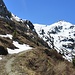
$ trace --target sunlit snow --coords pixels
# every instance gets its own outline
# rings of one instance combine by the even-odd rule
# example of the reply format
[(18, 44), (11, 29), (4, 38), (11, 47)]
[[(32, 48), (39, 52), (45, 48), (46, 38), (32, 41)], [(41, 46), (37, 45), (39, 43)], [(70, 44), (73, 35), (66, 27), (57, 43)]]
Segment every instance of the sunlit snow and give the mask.
[(16, 41), (13, 41), (13, 44), (17, 47), (19, 48), (17, 49), (13, 49), (15, 50), (8, 48), (7, 49), (9, 54), (11, 54), (18, 53), (23, 51), (33, 49), (28, 45), (24, 44), (20, 44)]
[(0, 60), (2, 60), (2, 57), (0, 57)]
[(13, 14), (12, 15), (11, 21), (12, 19), (16, 19), (14, 20), (21, 22), (19, 21), (23, 22), (23, 19), (20, 18)]
[[(54, 44), (56, 49), (59, 52), (61, 51), (61, 53), (63, 53), (63, 49), (65, 54), (65, 56), (63, 56), (65, 59), (67, 59), (68, 61), (71, 61), (72, 60), (72, 55), (70, 54), (73, 51), (73, 53), (72, 54), (75, 55), (75, 52), (74, 49), (72, 50), (72, 49), (65, 48), (62, 45), (68, 45), (68, 44), (73, 44), (73, 42), (72, 41), (68, 41), (68, 39), (72, 39), (72, 38), (75, 39), (75, 26), (73, 24), (70, 23), (65, 21), (59, 21), (53, 24), (49, 25), (34, 24), (35, 27), (35, 29), (39, 36), (39, 37), (43, 38), (44, 41), (46, 41), (47, 39), (45, 37), (49, 37), (50, 38), (48, 34), (48, 32), (57, 31), (54, 35), (53, 33), (50, 33), (50, 36), (54, 38)], [(43, 29), (44, 30), (45, 34), (41, 35), (40, 32)], [(48, 40), (47, 42), (49, 46), (51, 46)], [(66, 41), (61, 41), (66, 39)], [(67, 52), (68, 52), (68, 55), (67, 55)], [(57, 29), (59, 29), (57, 30)], [(59, 31), (58, 31), (59, 30)]]
[(0, 37), (7, 37), (11, 39), (12, 39), (13, 36), (11, 34), (8, 34), (4, 35), (0, 35)]
[[(16, 41), (13, 41), (13, 45), (17, 47), (19, 49), (13, 49), (15, 50), (8, 48), (7, 49), (9, 54), (12, 54), (21, 52), (26, 50), (33, 49), (28, 45), (24, 44), (20, 44)], [(0, 35), (0, 37), (4, 37), (7, 38), (5, 37), (12, 39), (13, 36), (11, 34), (7, 34), (5, 35)], [(0, 56), (0, 61), (2, 59)]]

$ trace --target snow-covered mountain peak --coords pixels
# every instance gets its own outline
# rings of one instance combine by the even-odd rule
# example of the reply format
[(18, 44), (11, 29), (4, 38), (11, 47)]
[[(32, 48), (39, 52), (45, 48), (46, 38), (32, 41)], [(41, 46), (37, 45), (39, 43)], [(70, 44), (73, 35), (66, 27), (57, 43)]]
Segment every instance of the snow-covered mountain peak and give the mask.
[(75, 26), (72, 24), (68, 22), (64, 21), (59, 21), (55, 23), (47, 26), (48, 25), (44, 25), (34, 24), (36, 30), (38, 34), (42, 39), (43, 37), (43, 41), (44, 40), (48, 43), (50, 47), (52, 46), (51, 42), (52, 36), (54, 39), (54, 45), (56, 50), (60, 53), (64, 55), (64, 58), (70, 61), (72, 61), (72, 59), (75, 54), (75, 49), (74, 51), (75, 47)]
[(55, 23), (50, 25), (50, 26), (54, 27), (58, 26), (56, 27), (63, 27), (65, 29), (66, 28), (70, 28), (70, 26), (74, 25), (69, 22), (63, 21), (59, 21)]
[(68, 25), (66, 24), (71, 25), (73, 25), (71, 23), (63, 20), (59, 20), (59, 21), (55, 23), (58, 23), (60, 25)]

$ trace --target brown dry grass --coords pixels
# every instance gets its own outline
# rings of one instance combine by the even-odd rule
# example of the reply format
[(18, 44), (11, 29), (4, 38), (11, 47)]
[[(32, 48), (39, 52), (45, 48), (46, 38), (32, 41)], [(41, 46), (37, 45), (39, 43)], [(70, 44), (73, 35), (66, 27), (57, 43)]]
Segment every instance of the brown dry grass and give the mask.
[(25, 52), (18, 54), (17, 58), (16, 56), (16, 61), (15, 59), (13, 66), (12, 64), (13, 68), (14, 73), (16, 71), (18, 71), (20, 74), (21, 72), (21, 75), (25, 74), (30, 75), (75, 75), (75, 71), (73, 70), (75, 70), (72, 65), (72, 64), (67, 61), (61, 59), (60, 61), (59, 58), (55, 58), (51, 56), (48, 56), (46, 52), (45, 54), (45, 50), (49, 50), (44, 48), (43, 49), (39, 48), (36, 48), (28, 52)]

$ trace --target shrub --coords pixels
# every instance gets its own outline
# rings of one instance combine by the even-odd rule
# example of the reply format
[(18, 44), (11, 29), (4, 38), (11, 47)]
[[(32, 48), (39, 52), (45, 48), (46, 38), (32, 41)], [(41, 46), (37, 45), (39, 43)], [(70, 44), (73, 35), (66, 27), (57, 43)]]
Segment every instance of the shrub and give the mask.
[(16, 35), (16, 30), (14, 30), (13, 35), (14, 38)]
[(75, 67), (75, 58), (73, 58), (72, 61), (73, 66)]
[(15, 30), (14, 29), (13, 36), (13, 40), (16, 39), (17, 35), (17, 31)]

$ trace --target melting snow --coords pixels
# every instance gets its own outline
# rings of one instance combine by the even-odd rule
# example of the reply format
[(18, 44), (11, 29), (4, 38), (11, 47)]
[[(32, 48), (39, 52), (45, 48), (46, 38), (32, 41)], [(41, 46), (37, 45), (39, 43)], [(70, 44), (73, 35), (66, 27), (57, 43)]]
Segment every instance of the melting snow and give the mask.
[(4, 35), (0, 35), (0, 37), (7, 37), (11, 39), (12, 39), (12, 35), (11, 34), (8, 34)]
[(0, 60), (2, 60), (2, 57), (0, 57)]
[(27, 50), (31, 49), (33, 48), (29, 47), (29, 45), (24, 44), (20, 44), (16, 41), (13, 41), (13, 44), (17, 47), (19, 48), (17, 49), (13, 49), (15, 50), (8, 48), (7, 49), (9, 54), (12, 54), (21, 52)]
[(21, 20), (21, 22), (25, 21), (15, 15), (13, 13), (12, 16), (11, 20), (14, 19), (15, 19), (15, 20), (20, 22)]
[[(28, 45), (24, 44), (20, 44), (16, 41), (13, 41), (13, 45), (14, 45), (19, 49), (13, 49), (15, 50), (8, 48), (7, 49), (9, 54), (11, 54), (18, 53), (26, 50), (33, 49)], [(0, 37), (5, 37), (6, 38), (7, 37), (11, 39), (12, 39), (13, 36), (11, 34), (8, 34), (4, 35), (0, 35)], [(2, 59), (0, 56), (0, 61)]]

